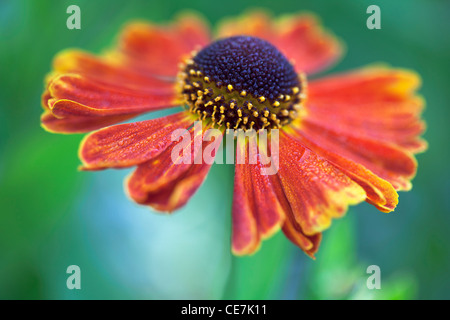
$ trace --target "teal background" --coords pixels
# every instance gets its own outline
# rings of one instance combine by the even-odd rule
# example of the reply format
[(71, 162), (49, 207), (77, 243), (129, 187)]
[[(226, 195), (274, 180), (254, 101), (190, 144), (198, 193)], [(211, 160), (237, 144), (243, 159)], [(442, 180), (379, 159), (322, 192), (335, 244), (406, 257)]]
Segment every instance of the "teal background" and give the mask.
[[(1, 1), (0, 6), (0, 299), (369, 299), (448, 299), (450, 295), (450, 221), (449, 120), (450, 20), (450, 2), (418, 0), (388, 1), (302, 1), (298, 0), (220, 1)], [(421, 92), (428, 102), (424, 116), (429, 126), (425, 136), (430, 146), (427, 152), (418, 156), (419, 168), (412, 192), (400, 194), (400, 203), (394, 214), (383, 214), (367, 203), (351, 208), (346, 217), (335, 222), (332, 228), (324, 233), (324, 241), (315, 261), (311, 260), (280, 233), (265, 242), (258, 253), (250, 257), (233, 257), (230, 252), (231, 210), (233, 167), (228, 165), (214, 165), (204, 185), (185, 208), (170, 216), (156, 214), (129, 201), (123, 192), (123, 179), (130, 171), (78, 172), (77, 148), (83, 135), (58, 135), (47, 133), (39, 127), (40, 99), (45, 74), (49, 71), (52, 58), (59, 50), (76, 46), (96, 53), (113, 44), (116, 35), (125, 22), (135, 18), (142, 18), (157, 22), (169, 21), (179, 10), (190, 8), (201, 12), (213, 25), (223, 17), (236, 15), (251, 7), (264, 7), (276, 14), (311, 11), (321, 17), (324, 25), (340, 37), (347, 45), (347, 55), (332, 71), (344, 70), (382, 61), (395, 66), (414, 69), (424, 78)], [(80, 5), (82, 17), (82, 30), (66, 29), (66, 8), (71, 4)], [(375, 3), (381, 7), (382, 30), (366, 29), (366, 7)], [(382, 290), (368, 290), (365, 285), (367, 277), (366, 268), (373, 264), (381, 266)], [(82, 290), (68, 290), (66, 268), (71, 264), (81, 266)]]

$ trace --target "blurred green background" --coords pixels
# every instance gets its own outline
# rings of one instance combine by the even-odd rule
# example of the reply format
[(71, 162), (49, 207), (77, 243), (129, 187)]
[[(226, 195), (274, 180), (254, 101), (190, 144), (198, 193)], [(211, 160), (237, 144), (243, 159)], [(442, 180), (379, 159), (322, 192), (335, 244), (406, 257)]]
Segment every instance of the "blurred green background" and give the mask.
[[(445, 0), (363, 1), (240, 0), (216, 1), (14, 1), (0, 0), (0, 265), (0, 298), (5, 299), (263, 299), (437, 299), (450, 298), (450, 181), (449, 160), (450, 42), (450, 2)], [(382, 214), (366, 203), (353, 208), (326, 233), (316, 261), (311, 260), (280, 233), (263, 243), (262, 249), (253, 257), (234, 258), (230, 253), (231, 209), (233, 166), (215, 165), (204, 185), (187, 206), (172, 216), (156, 214), (129, 201), (123, 192), (123, 179), (129, 171), (77, 172), (77, 150), (81, 135), (51, 135), (40, 128), (40, 99), (45, 74), (49, 71), (52, 58), (59, 50), (76, 46), (96, 53), (113, 44), (116, 35), (124, 23), (134, 18), (143, 18), (158, 22), (170, 20), (179, 10), (189, 8), (201, 12), (213, 25), (223, 17), (236, 15), (251, 7), (264, 7), (276, 14), (312, 11), (347, 44), (347, 56), (332, 71), (350, 69), (381, 60), (395, 66), (415, 69), (424, 77), (421, 92), (428, 102), (424, 116), (429, 126), (425, 136), (430, 145), (428, 152), (418, 155), (419, 169), (412, 192), (400, 194), (400, 203), (394, 214)], [(66, 8), (73, 3), (81, 7), (82, 30), (66, 29)], [(366, 268), (373, 264), (381, 267), (382, 290), (366, 289)], [(366, 8), (372, 4), (380, 5), (382, 30), (366, 29)], [(80, 265), (82, 290), (66, 289), (66, 268), (73, 264)]]

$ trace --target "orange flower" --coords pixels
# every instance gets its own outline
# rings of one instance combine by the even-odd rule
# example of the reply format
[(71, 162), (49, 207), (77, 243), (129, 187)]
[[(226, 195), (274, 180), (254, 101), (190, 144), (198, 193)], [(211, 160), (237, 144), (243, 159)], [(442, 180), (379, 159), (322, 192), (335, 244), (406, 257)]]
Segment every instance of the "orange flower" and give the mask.
[[(160, 26), (140, 22), (129, 24), (121, 34), (118, 47), (98, 57), (75, 49), (64, 51), (55, 58), (52, 73), (48, 76), (42, 100), (44, 111), (41, 120), (45, 130), (61, 133), (80, 133), (100, 129), (86, 136), (81, 145), (79, 154), (84, 171), (138, 166), (127, 181), (127, 192), (134, 201), (160, 211), (171, 212), (183, 206), (201, 185), (210, 168), (209, 164), (173, 164), (171, 153), (176, 144), (170, 137), (175, 129), (189, 129), (190, 136), (199, 135), (192, 128), (193, 121), (203, 119), (204, 128), (279, 129), (279, 173), (270, 176), (261, 174), (262, 163), (250, 164), (236, 164), (233, 209), (232, 249), (236, 255), (251, 254), (257, 250), (261, 241), (281, 228), (287, 237), (312, 257), (317, 252), (323, 230), (329, 227), (332, 219), (344, 215), (348, 206), (365, 200), (384, 212), (393, 211), (398, 202), (397, 190), (409, 190), (418, 165), (413, 154), (426, 150), (426, 143), (418, 137), (425, 129), (420, 117), (424, 102), (415, 92), (421, 82), (419, 76), (411, 71), (378, 66), (311, 80), (305, 78), (334, 63), (342, 53), (341, 45), (332, 35), (321, 28), (316, 18), (309, 15), (296, 15), (273, 21), (267, 14), (259, 11), (221, 23), (218, 32), (219, 40), (212, 42), (207, 26), (194, 14), (184, 14), (170, 25)], [(110, 126), (147, 112), (181, 105), (186, 106), (184, 111), (158, 119)], [(248, 159), (247, 145), (238, 145)], [(204, 149), (212, 142), (206, 141), (199, 146)], [(191, 151), (196, 151), (195, 143), (190, 144)]]

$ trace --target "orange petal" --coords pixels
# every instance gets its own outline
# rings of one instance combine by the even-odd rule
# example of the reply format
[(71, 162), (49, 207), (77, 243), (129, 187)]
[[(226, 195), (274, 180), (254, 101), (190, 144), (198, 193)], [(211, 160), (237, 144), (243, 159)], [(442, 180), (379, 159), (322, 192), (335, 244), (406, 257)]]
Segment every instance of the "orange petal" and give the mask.
[(234, 187), (233, 205), (232, 210), (232, 252), (237, 255), (242, 255), (254, 253), (260, 247), (260, 236), (256, 218), (254, 212), (253, 213), (254, 208), (249, 201), (249, 197), (244, 195), (248, 192), (241, 180), (237, 179), (243, 175), (239, 170), (240, 165), (236, 165), (236, 169)]
[(47, 88), (42, 95), (41, 98), (41, 106), (43, 107), (44, 111), (50, 111), (49, 104), (49, 100), (52, 99), (52, 98)]
[(166, 117), (134, 123), (118, 125), (102, 129), (92, 133), (86, 136), (80, 146), (79, 156), (83, 164), (83, 169), (88, 170), (95, 170), (107, 168), (120, 168), (127, 167), (142, 163), (156, 157), (168, 147), (172, 143), (171, 136), (173, 131), (177, 129), (185, 129), (192, 125), (192, 120), (186, 113), (182, 112)]
[(245, 160), (244, 164), (236, 164), (235, 169), (235, 174), (233, 204), (232, 214), (233, 216), (233, 224), (232, 247), (233, 253), (239, 255), (250, 254), (254, 252), (259, 248), (260, 240), (271, 236), (282, 226), (284, 219), (284, 210), (277, 198), (272, 181), (268, 175), (262, 175), (263, 166), (258, 158), (256, 164), (249, 164), (249, 152), (256, 155), (259, 151), (256, 144), (248, 143), (242, 143), (238, 140), (238, 149), (241, 154), (245, 154)]
[(295, 68), (299, 72), (304, 72), (308, 74), (315, 73), (324, 69), (335, 63), (343, 55), (343, 48), (339, 41), (330, 33), (323, 30), (317, 18), (308, 14), (303, 14), (289, 17), (282, 20), (278, 26), (279, 33), (276, 44), (288, 58), (293, 60)]
[(207, 22), (201, 17), (197, 14), (193, 12), (185, 12), (180, 14), (177, 18), (176, 23), (176, 33), (178, 34), (178, 38), (182, 41), (185, 47), (186, 52), (197, 48), (206, 46), (210, 42), (212, 38), (210, 32), (210, 28)]
[(204, 132), (195, 131), (192, 127), (189, 133), (190, 141), (184, 150), (189, 152), (191, 163), (174, 163), (172, 159), (172, 152), (176, 144), (174, 143), (156, 158), (144, 163), (140, 164), (136, 170), (129, 178), (127, 184), (128, 193), (131, 198), (138, 203), (148, 205), (156, 210), (166, 212), (171, 212), (185, 205), (186, 203), (198, 189), (206, 177), (211, 165), (204, 162), (197, 164), (194, 163), (194, 158), (208, 146), (212, 143), (220, 143), (223, 136), (219, 136), (217, 140), (201, 142), (197, 144), (195, 141), (202, 141)]
[(128, 24), (120, 37), (119, 51), (115, 54), (126, 64), (135, 69), (144, 70), (149, 73), (167, 76), (175, 76), (178, 71), (178, 65), (181, 61), (183, 57), (187, 55), (198, 46), (201, 47), (207, 44), (210, 38), (208, 28), (201, 19), (192, 14), (187, 15), (182, 15), (173, 25), (165, 26), (160, 26), (151, 24), (144, 22), (136, 22)]
[(301, 130), (289, 131), (289, 134), (303, 145), (329, 161), (362, 187), (365, 190), (367, 197), (366, 201), (376, 206), (380, 211), (387, 212), (393, 211), (398, 203), (398, 195), (393, 186), (387, 181), (382, 179), (363, 166), (325, 148), (306, 138)]
[(295, 219), (295, 215), (283, 189), (279, 176), (275, 174), (270, 176), (271, 184), (285, 215), (284, 222), (282, 228), (283, 232), (287, 238), (305, 252), (309, 256), (314, 259), (314, 255), (318, 250), (322, 237), (322, 233), (318, 233), (310, 235), (306, 235), (299, 223), (297, 223)]
[[(179, 102), (176, 98), (176, 94), (173, 83), (141, 76), (135, 75), (86, 54), (72, 51), (59, 55), (55, 60), (55, 70), (47, 78), (47, 84), (41, 100), (43, 107), (46, 111), (42, 117), (42, 126), (50, 132), (71, 133), (87, 132), (126, 120), (145, 112), (176, 106)], [(80, 72), (78, 73), (59, 73), (66, 71)]]
[(277, 33), (274, 24), (270, 15), (267, 11), (259, 10), (253, 10), (238, 17), (228, 18), (225, 19), (219, 23), (218, 32), (218, 38), (239, 35), (247, 35), (265, 39), (269, 41), (276, 39)]
[(330, 129), (323, 125), (317, 125), (305, 119), (302, 123), (300, 127), (303, 136), (321, 147), (339, 155), (355, 163), (362, 165), (376, 175), (392, 184), (396, 190), (407, 190), (411, 189), (411, 185), (410, 181), (416, 173), (417, 163), (413, 155), (407, 151), (391, 145), (370, 139), (357, 136), (357, 133), (353, 134)]
[(420, 117), (424, 104), (423, 99), (415, 94), (420, 82), (419, 76), (412, 72), (403, 70), (378, 67), (372, 67), (320, 79), (310, 82), (308, 89), (307, 116), (308, 122), (327, 127), (339, 132), (391, 144), (415, 153), (426, 150), (426, 143), (418, 137), (425, 130), (425, 125)]
[(53, 78), (48, 85), (48, 90), (52, 98), (48, 102), (48, 107), (57, 118), (62, 118), (74, 116), (106, 116), (132, 114), (137, 114), (175, 106), (177, 102), (175, 98), (175, 91), (166, 89), (152, 93), (139, 93), (128, 90), (122, 90), (103, 85), (93, 80), (77, 74), (65, 74)]
[[(303, 146), (284, 132), (280, 135), (279, 160), (279, 167), (278, 176), (287, 199), (292, 210), (294, 219), (304, 234), (312, 236), (321, 232), (330, 226), (332, 218), (340, 217), (346, 213), (348, 205), (352, 205), (365, 201), (366, 195), (363, 189), (337, 168)], [(296, 229), (295, 224), (291, 221), (292, 226), (287, 226), (288, 230)]]
[(293, 61), (295, 67), (298, 72), (305, 72), (309, 74), (315, 73), (333, 64), (342, 54), (342, 47), (338, 40), (328, 32), (324, 31), (315, 17), (308, 14), (295, 15), (283, 17), (278, 20), (273, 20), (265, 11), (253, 11), (236, 19), (225, 20), (220, 26), (219, 31), (219, 36), (222, 37), (236, 35), (248, 35), (258, 37), (267, 40), (277, 47), (289, 59)]
[(162, 89), (173, 89), (174, 84), (172, 82), (138, 70), (134, 70), (123, 64), (119, 59), (115, 59), (109, 55), (103, 56), (96, 56), (89, 53), (78, 50), (71, 49), (60, 52), (53, 60), (53, 69), (54, 67), (53, 77), (47, 78), (50, 80), (56, 75), (71, 73), (81, 75), (98, 83), (119, 89), (126, 90), (130, 90), (144, 93)]
[(52, 113), (47, 111), (42, 114), (41, 119), (41, 124), (45, 130), (55, 133), (64, 133), (68, 134), (77, 133), (83, 133), (87, 132), (108, 126), (113, 124), (121, 122), (137, 116), (136, 114), (124, 115), (116, 116), (94, 117), (72, 117), (60, 119), (55, 117)]
[(313, 235), (307, 236), (304, 233), (301, 227), (295, 220), (294, 216), (290, 213), (287, 217), (283, 226), (283, 232), (288, 239), (303, 250), (304, 252), (312, 258), (314, 258), (315, 253), (318, 251), (319, 247), (322, 237), (322, 233), (318, 233)]

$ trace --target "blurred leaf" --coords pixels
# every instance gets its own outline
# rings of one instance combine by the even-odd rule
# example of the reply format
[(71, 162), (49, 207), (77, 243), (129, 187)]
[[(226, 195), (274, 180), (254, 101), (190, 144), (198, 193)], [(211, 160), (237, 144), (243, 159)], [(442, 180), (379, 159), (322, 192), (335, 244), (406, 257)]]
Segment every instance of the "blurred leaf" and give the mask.
[(225, 299), (275, 299), (281, 295), (279, 291), (284, 279), (283, 277), (287, 272), (290, 248), (288, 241), (280, 230), (274, 237), (262, 242), (261, 249), (252, 256), (238, 257), (233, 257), (232, 266), (228, 289), (225, 294)]
[(360, 280), (355, 287), (354, 292), (350, 295), (349, 299), (358, 300), (409, 300), (417, 298), (418, 286), (415, 277), (407, 273), (392, 275), (390, 278), (386, 280), (382, 279), (381, 289), (373, 289), (371, 290), (367, 288), (365, 279)]
[(328, 230), (324, 232), (324, 238), (311, 274), (309, 285), (310, 294), (309, 298), (320, 299), (342, 299), (347, 297), (353, 286), (358, 276), (358, 272), (354, 268), (356, 260), (356, 249), (355, 224), (353, 215), (354, 213), (350, 210), (345, 217), (334, 221), (332, 227)]

